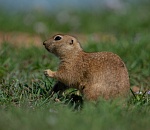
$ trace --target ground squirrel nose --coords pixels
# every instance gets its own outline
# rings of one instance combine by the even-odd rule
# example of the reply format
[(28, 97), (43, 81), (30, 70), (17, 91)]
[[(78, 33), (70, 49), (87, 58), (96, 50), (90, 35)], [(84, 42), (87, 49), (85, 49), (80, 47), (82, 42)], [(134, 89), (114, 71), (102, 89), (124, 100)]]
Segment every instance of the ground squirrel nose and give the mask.
[(45, 42), (44, 40), (43, 45), (46, 45), (46, 41)]

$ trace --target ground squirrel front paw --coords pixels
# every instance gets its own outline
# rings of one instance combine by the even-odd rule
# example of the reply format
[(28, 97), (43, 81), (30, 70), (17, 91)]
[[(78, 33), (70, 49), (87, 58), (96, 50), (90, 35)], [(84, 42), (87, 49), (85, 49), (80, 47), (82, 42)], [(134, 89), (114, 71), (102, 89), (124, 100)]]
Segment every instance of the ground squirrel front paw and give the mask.
[(52, 71), (49, 69), (45, 70), (44, 71), (45, 76), (50, 77), (54, 77), (54, 73), (56, 73)]

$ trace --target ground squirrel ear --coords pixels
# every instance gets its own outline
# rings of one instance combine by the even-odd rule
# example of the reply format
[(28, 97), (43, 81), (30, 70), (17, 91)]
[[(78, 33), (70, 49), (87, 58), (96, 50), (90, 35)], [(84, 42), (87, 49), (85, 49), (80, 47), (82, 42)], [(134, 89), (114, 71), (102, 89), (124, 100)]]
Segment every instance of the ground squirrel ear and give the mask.
[(74, 42), (72, 39), (70, 42), (70, 44), (71, 46)]

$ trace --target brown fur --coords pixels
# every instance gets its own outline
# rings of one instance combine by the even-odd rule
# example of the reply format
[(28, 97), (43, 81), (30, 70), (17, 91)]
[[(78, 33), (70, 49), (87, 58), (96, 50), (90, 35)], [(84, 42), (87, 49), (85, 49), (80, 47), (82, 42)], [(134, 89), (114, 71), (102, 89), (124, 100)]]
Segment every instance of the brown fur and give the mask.
[(73, 87), (79, 90), (84, 95), (85, 99), (90, 100), (96, 100), (100, 97), (102, 97), (106, 99), (109, 99), (118, 96), (126, 95), (129, 89), (130, 83), (129, 85), (129, 80), (128, 73), (126, 67), (124, 63), (119, 56), (110, 52), (103, 52), (87, 53), (83, 51), (77, 39), (69, 35), (66, 35), (58, 34), (47, 40), (43, 42), (43, 44), (48, 51), (56, 55), (60, 59), (60, 63), (57, 71), (56, 72), (49, 70), (45, 70), (45, 75), (50, 76), (48, 77), (54, 78), (66, 85), (66, 86)]

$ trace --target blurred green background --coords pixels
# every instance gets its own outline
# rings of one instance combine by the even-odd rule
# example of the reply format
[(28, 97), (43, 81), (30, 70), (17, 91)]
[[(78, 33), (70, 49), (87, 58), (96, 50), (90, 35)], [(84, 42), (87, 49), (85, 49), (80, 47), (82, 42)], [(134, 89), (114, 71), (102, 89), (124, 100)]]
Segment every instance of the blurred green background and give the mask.
[(150, 12), (149, 10), (150, 2), (147, 0), (140, 1), (140, 0), (133, 1), (129, 0), (128, 1), (118, 0), (104, 0), (100, 1), (96, 0), (92, 1), (88, 0), (78, 1), (80, 0), (74, 0), (70, 1), (66, 0), (62, 1), (58, 0), (57, 1), (53, 0), (49, 1), (48, 0), (38, 1), (40, 0), (28, 1), (23, 0), (21, 1), (17, 0), (13, 2), (10, 0), (5, 1), (1, 0), (0, 5), (0, 31), (20, 31), (34, 33), (40, 33), (44, 34), (56, 32), (62, 32), (69, 33), (67, 32), (84, 33), (90, 33), (107, 32), (117, 34), (134, 35), (145, 32), (147, 34), (150, 29), (150, 23), (149, 25), (150, 17)]

